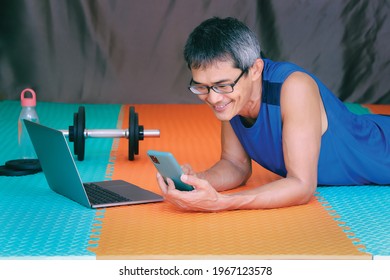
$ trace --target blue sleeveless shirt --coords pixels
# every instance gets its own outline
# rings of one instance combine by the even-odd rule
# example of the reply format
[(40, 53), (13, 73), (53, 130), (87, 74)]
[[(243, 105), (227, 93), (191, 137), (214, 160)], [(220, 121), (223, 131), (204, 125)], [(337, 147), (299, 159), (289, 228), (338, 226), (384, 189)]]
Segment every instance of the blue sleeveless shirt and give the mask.
[(260, 110), (257, 120), (251, 127), (247, 127), (239, 115), (232, 118), (230, 122), (238, 138), (248, 155), (255, 161), (265, 168), (285, 178), (287, 172), (284, 161), (282, 145), (282, 122), (280, 104), (280, 95), (282, 85), (289, 75), (296, 71), (303, 72), (311, 76), (317, 84), (326, 111), (328, 122), (328, 127), (321, 139), (321, 145), (318, 166), (318, 185), (354, 185), (377, 184), (390, 184), (390, 117), (370, 114), (362, 115), (357, 115), (349, 111), (343, 103), (317, 78), (303, 69), (291, 63), (279, 62), (264, 59), (264, 65), (262, 85), (262, 98)]

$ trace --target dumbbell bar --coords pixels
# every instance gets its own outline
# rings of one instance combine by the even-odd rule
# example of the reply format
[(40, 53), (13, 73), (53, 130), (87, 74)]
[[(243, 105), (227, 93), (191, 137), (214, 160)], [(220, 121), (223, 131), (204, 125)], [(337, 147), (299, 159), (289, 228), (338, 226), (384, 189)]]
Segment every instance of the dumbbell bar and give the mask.
[(85, 140), (88, 138), (124, 138), (128, 139), (128, 160), (134, 160), (134, 155), (138, 155), (139, 151), (139, 141), (144, 139), (144, 137), (160, 137), (160, 132), (158, 129), (144, 130), (144, 127), (138, 124), (138, 113), (136, 113), (134, 107), (131, 106), (129, 112), (129, 129), (86, 129), (85, 107), (80, 106), (77, 113), (74, 113), (73, 126), (69, 126), (69, 130), (61, 130), (65, 137), (69, 137), (69, 141), (74, 143), (74, 153), (80, 161), (84, 160), (85, 150)]

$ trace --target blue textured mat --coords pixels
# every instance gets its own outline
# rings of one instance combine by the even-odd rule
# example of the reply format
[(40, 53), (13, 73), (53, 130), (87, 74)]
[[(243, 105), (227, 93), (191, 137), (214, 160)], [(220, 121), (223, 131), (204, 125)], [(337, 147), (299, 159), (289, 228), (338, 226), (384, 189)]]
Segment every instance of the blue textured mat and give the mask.
[[(51, 191), (48, 186), (43, 174), (39, 173), (34, 175), (18, 177), (0, 177), (0, 257), (52, 257), (71, 256), (80, 257), (89, 256), (93, 258), (94, 254), (87, 250), (89, 240), (93, 230), (96, 226), (96, 211), (79, 205)], [(83, 162), (76, 162), (81, 176), (85, 181), (104, 180), (112, 144), (112, 139), (87, 139), (85, 158)], [(0, 162), (3, 163), (8, 160), (18, 158), (17, 145), (17, 121), (20, 110), (19, 102), (13, 101), (2, 101), (0, 105), (0, 126), (3, 130), (0, 136)], [(59, 129), (67, 129), (73, 122), (73, 113), (77, 112), (79, 104), (61, 104), (40, 102), (37, 107), (37, 111), (42, 124)], [(84, 105), (86, 109), (87, 128), (116, 128), (121, 105)]]
[(351, 232), (355, 235), (350, 238), (357, 238), (366, 248), (366, 252), (376, 256), (390, 256), (390, 186), (352, 186), (348, 187), (319, 187), (317, 190), (321, 197), (325, 199), (334, 211), (340, 216), (339, 220), (345, 223), (344, 229), (347, 234)]

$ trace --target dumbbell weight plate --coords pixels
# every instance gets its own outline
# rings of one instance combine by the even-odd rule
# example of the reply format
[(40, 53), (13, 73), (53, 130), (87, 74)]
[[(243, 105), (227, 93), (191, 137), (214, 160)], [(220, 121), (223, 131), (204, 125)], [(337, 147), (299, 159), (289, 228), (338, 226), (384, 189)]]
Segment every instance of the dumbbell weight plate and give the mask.
[(3, 166), (0, 166), (0, 176), (22, 176), (34, 174), (39, 172), (42, 170), (35, 169), (34, 171), (33, 169), (29, 170), (23, 170), (13, 169), (5, 165), (1, 165)]
[(128, 128), (129, 133), (128, 140), (128, 158), (130, 161), (134, 160), (134, 155), (139, 153), (138, 152), (139, 131), (138, 122), (138, 117), (133, 106), (131, 106), (129, 110), (129, 130)]
[(0, 166), (0, 176), (21, 176), (33, 174), (40, 172), (42, 170), (38, 159), (20, 159), (16, 160), (11, 160), (6, 162), (4, 166)]
[(85, 138), (84, 133), (86, 125), (85, 116), (85, 109), (82, 105), (79, 109), (78, 114), (79, 115), (78, 120), (78, 126), (76, 132), (78, 140), (78, 160), (82, 161), (83, 159), (84, 161), (85, 149)]
[(77, 157), (79, 161), (83, 161), (84, 160), (85, 150), (85, 138), (84, 133), (86, 120), (85, 122), (85, 108), (82, 106), (80, 106), (77, 113), (74, 114), (74, 120), (73, 127), (69, 127), (69, 132), (72, 128), (72, 132), (73, 136), (68, 139), (73, 142), (74, 142), (74, 154), (78, 156)]
[(5, 166), (12, 169), (17, 170), (31, 170), (42, 171), (42, 169), (40, 163), (38, 159), (18, 159), (16, 160), (10, 160), (5, 163)]
[(139, 153), (139, 128), (138, 113), (135, 113), (135, 125), (136, 123), (134, 131), (136, 136), (136, 141), (134, 147), (134, 152), (137, 156)]
[(76, 129), (78, 125), (78, 114), (76, 111), (73, 116), (73, 126), (70, 126), (69, 129), (69, 141), (72, 142), (73, 142), (74, 152), (75, 155), (79, 154), (78, 153), (77, 149), (77, 145), (75, 144), (76, 138)]
[(135, 142), (135, 148), (134, 150), (136, 155), (140, 154), (139, 153), (139, 141), (144, 140), (144, 128), (141, 124), (140, 126), (139, 123), (138, 113), (135, 113)]

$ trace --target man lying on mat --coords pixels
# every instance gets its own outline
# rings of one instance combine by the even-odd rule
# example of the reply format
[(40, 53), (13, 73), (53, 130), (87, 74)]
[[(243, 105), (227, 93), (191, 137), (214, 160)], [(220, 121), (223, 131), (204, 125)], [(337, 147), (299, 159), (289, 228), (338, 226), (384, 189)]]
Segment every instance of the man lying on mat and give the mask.
[[(182, 175), (182, 181), (195, 187), (195, 191), (185, 192), (176, 190), (171, 179), (166, 185), (159, 174), (157, 176), (159, 185), (166, 200), (185, 210), (198, 211), (218, 211), (238, 209), (259, 209), (285, 207), (307, 203), (313, 195), (318, 185), (345, 185), (390, 184), (390, 117), (376, 115), (354, 115), (344, 105), (318, 78), (292, 63), (276, 62), (261, 57), (258, 40), (255, 35), (247, 26), (233, 18), (220, 19), (213, 18), (202, 22), (190, 35), (185, 46), (184, 55), (193, 77), (188, 88), (210, 107), (216, 116), (222, 123), (222, 148), (221, 159), (208, 170), (196, 174), (188, 165), (183, 168), (186, 175)], [(271, 171), (283, 177), (279, 180), (249, 190), (227, 194), (219, 193), (244, 184), (251, 175), (251, 159)]]

